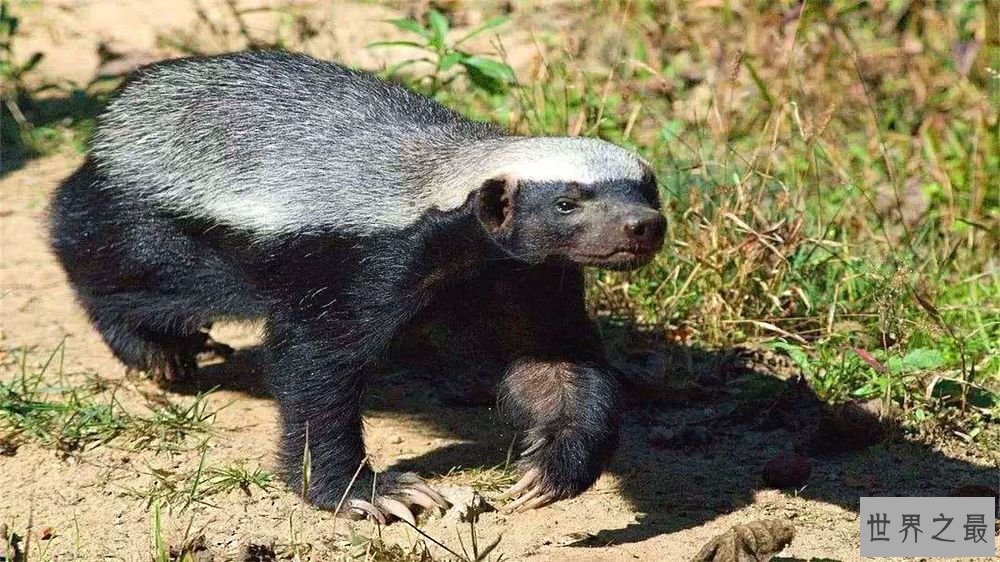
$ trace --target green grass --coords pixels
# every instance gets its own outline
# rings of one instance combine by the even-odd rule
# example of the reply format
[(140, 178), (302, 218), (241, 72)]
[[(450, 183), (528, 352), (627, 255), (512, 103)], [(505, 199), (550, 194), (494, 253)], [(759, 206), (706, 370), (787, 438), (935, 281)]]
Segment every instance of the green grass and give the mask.
[(220, 466), (206, 466), (207, 448), (203, 447), (199, 463), (193, 470), (155, 468), (150, 465), (142, 474), (147, 477), (149, 483), (142, 487), (127, 487), (124, 491), (125, 496), (143, 501), (148, 509), (155, 506), (168, 508), (172, 513), (175, 509), (181, 514), (196, 505), (212, 507), (211, 497), (238, 490), (250, 498), (256, 493), (266, 493), (276, 488), (271, 473), (259, 467), (251, 468), (241, 462)]
[(93, 373), (66, 375), (63, 366), (65, 345), (61, 344), (37, 366), (30, 364), (39, 355), (27, 349), (10, 350), (8, 367), (13, 375), (9, 380), (0, 380), (0, 440), (9, 446), (28, 441), (55, 448), (64, 454), (78, 454), (102, 445), (110, 445), (127, 450), (175, 451), (190, 448), (191, 441), (210, 435), (217, 410), (212, 408), (206, 399), (210, 393), (199, 394), (184, 403), (174, 402), (165, 395), (156, 395), (156, 401), (147, 403), (145, 412), (130, 411), (123, 406), (118, 398), (121, 382), (113, 383)]
[(460, 466), (451, 468), (447, 473), (440, 477), (446, 482), (469, 486), (481, 493), (488, 494), (497, 494), (510, 488), (521, 477), (515, 467), (509, 464), (502, 464), (491, 467), (477, 466), (464, 467)]
[[(63, 372), (64, 345), (60, 345), (35, 371), (28, 367), (28, 350), (12, 353), (19, 375), (11, 381), (0, 381), (0, 433), (7, 442), (29, 439), (68, 453), (109, 442), (123, 434), (127, 425), (126, 417), (111, 393), (106, 399), (94, 398), (105, 393), (106, 383), (100, 379), (90, 377), (82, 384), (67, 384)], [(46, 382), (46, 374), (56, 370), (57, 384)]]
[(272, 481), (272, 475), (267, 471), (259, 467), (251, 468), (243, 462), (238, 462), (227, 466), (210, 468), (208, 472), (208, 487), (216, 493), (227, 493), (231, 491), (239, 490), (248, 496), (252, 495), (254, 490), (265, 492), (272, 490), (275, 486)]
[(151, 557), (154, 562), (195, 562), (206, 559), (206, 554), (211, 558), (211, 553), (205, 543), (205, 535), (197, 534), (192, 534), (193, 519), (190, 520), (178, 545), (171, 544), (164, 538), (162, 509), (158, 503), (151, 507)]
[(468, 486), (483, 494), (497, 494), (507, 490), (519, 480), (520, 476), (513, 461), (517, 442), (516, 438), (511, 440), (504, 462), (491, 466), (471, 466), (467, 467), (457, 466), (451, 468), (440, 477), (450, 483)]
[[(1000, 74), (986, 63), (1000, 64), (997, 30), (983, 27), (987, 8), (997, 19), (998, 2), (935, 2), (931, 11), (903, 2), (882, 7), (849, 1), (807, 2), (802, 17), (780, 30), (772, 22), (790, 15), (791, 3), (724, 3), (732, 9), (692, 11), (681, 18), (658, 2), (596, 2), (592, 20), (577, 31), (599, 43), (602, 28), (619, 28), (626, 38), (616, 45), (621, 55), (598, 72), (559, 46), (543, 47), (544, 60), (509, 93), (500, 96), (482, 89), (432, 92), (445, 102), (477, 117), (499, 119), (521, 133), (597, 135), (637, 149), (657, 168), (669, 227), (667, 246), (653, 265), (637, 272), (591, 272), (590, 295), (595, 314), (608, 314), (692, 345), (713, 348), (745, 345), (768, 347), (793, 356), (822, 398), (829, 401), (878, 398), (901, 407), (908, 426), (987, 445), (1000, 443), (1000, 284), (996, 257), (1000, 242)], [(993, 33), (967, 71), (959, 70), (951, 45)], [(783, 48), (773, 51), (776, 33)]]

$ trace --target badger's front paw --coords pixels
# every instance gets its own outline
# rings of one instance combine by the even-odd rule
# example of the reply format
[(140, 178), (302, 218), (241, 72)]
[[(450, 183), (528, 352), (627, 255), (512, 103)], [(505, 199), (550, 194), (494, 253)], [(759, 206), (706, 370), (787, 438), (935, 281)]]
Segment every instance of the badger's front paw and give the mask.
[(525, 470), (522, 478), (505, 493), (503, 497), (516, 499), (504, 508), (519, 512), (543, 507), (559, 500), (576, 496), (590, 487), (602, 473), (614, 449), (614, 439), (591, 439), (564, 436), (564, 437), (539, 437), (530, 441), (522, 456), (521, 466)]
[(556, 492), (542, 481), (540, 469), (533, 467), (527, 470), (519, 481), (503, 494), (502, 498), (511, 498), (515, 500), (503, 508), (509, 512), (519, 512), (546, 506), (559, 499)]
[(403, 520), (416, 527), (416, 520), (413, 512), (414, 508), (433, 510), (447, 510), (452, 506), (447, 500), (416, 475), (412, 473), (380, 472), (375, 479), (374, 494), (370, 485), (355, 489), (337, 512), (338, 516), (354, 519), (370, 517), (384, 525), (394, 519)]

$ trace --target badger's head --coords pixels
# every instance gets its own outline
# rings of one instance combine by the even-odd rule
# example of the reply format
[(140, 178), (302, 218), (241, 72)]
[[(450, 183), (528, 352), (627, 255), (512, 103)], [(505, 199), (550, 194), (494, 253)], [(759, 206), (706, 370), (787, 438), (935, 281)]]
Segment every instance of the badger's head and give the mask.
[(501, 153), (498, 166), (476, 194), (476, 210), (479, 219), (496, 243), (509, 254), (533, 264), (557, 258), (585, 265), (617, 269), (631, 269), (648, 263), (662, 246), (666, 223), (659, 210), (659, 200), (655, 177), (649, 167), (631, 152), (600, 140), (579, 138), (529, 138), (515, 141)]

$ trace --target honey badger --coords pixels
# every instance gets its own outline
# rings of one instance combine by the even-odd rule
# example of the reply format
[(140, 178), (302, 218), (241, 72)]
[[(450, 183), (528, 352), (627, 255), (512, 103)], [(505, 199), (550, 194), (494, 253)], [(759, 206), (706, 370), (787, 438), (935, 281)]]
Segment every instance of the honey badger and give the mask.
[(662, 245), (665, 227), (650, 166), (631, 152), (597, 139), (516, 137), (493, 125), (475, 122), (405, 88), (368, 74), (295, 53), (256, 52), (169, 61), (142, 68), (128, 81), (100, 118), (88, 159), (57, 191), (51, 209), (51, 243), (84, 309), (115, 355), (127, 366), (175, 378), (193, 375), (200, 351), (227, 349), (208, 338), (207, 327), (216, 320), (264, 318), (269, 383), (281, 414), (283, 475), (294, 489), (301, 487), (304, 449), (312, 455), (307, 499), (332, 510), (346, 497), (341, 514), (413, 521), (411, 509), (446, 507), (448, 502), (413, 473), (375, 473), (367, 466), (362, 434), (362, 397), (368, 377), (418, 317), (435, 316), (456, 324), (486, 314), (495, 330), (482, 344), (498, 351), (507, 367), (498, 388), (503, 406), (524, 432), (523, 478), (510, 490), (514, 509), (536, 508), (583, 492), (599, 477), (617, 444), (619, 411), (615, 377), (585, 310), (582, 266), (633, 268), (649, 262)]

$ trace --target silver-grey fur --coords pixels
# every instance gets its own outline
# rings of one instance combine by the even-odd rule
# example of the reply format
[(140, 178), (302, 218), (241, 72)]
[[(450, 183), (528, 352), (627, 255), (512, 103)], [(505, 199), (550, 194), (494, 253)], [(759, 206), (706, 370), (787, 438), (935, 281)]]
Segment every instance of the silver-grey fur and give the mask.
[(363, 73), (305, 57), (274, 53), (286, 60), (279, 66), (263, 63), (261, 57), (228, 57), (153, 66), (140, 72), (109, 106), (94, 137), (92, 155), (99, 169), (114, 182), (129, 182), (129, 189), (115, 191), (146, 199), (165, 210), (238, 228), (256, 239), (332, 228), (343, 233), (364, 235), (409, 226), (431, 209), (446, 211), (457, 208), (488, 179), (508, 174), (520, 179), (589, 182), (619, 179), (641, 179), (648, 168), (634, 153), (597, 139), (511, 137), (492, 125), (472, 123), (397, 86)]

